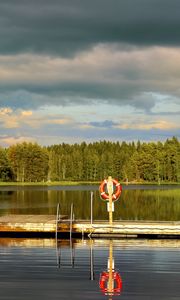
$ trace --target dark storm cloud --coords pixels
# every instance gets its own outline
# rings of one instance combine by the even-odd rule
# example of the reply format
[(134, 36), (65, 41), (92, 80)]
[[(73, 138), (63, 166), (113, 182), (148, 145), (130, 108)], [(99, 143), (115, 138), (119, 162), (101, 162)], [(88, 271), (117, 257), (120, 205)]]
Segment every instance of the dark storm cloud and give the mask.
[(33, 0), (29, 1), (25, 0), (0, 0), (0, 54), (31, 52), (55, 54), (66, 56), (74, 55), (75, 53), (93, 46), (98, 43), (122, 43), (134, 45), (180, 45), (180, 37), (179, 33), (180, 23), (180, 0), (74, 0)]
[[(124, 85), (119, 83), (119, 85), (101, 84), (86, 84), (82, 83), (70, 83), (62, 85), (61, 84), (54, 86), (47, 86), (43, 85), (39, 86), (24, 86), (24, 89), (17, 89), (17, 91), (14, 91), (14, 87), (6, 86), (4, 92), (0, 87), (0, 106), (4, 107), (9, 106), (13, 108), (35, 109), (49, 104), (56, 105), (66, 106), (71, 105), (88, 105), (99, 104), (124, 105), (130, 105), (138, 109), (142, 109), (149, 112), (155, 103), (154, 99), (151, 96), (140, 99), (140, 88), (133, 85), (133, 86)], [(7, 93), (7, 89), (9, 90)]]
[(117, 125), (119, 124), (110, 120), (104, 120), (106, 121), (98, 122), (91, 122), (88, 124), (97, 128), (104, 128), (108, 129), (106, 128), (111, 128), (116, 125)]
[[(8, 106), (14, 108), (23, 108), (28, 109), (41, 107), (44, 105), (83, 105), (96, 104), (129, 105), (138, 109), (142, 109), (148, 112), (156, 105), (157, 101), (167, 101), (173, 103), (177, 106), (179, 102), (180, 91), (179, 87), (180, 53), (178, 48), (153, 47), (139, 48), (129, 52), (120, 50), (113, 46), (98, 45), (89, 51), (81, 53), (73, 58), (65, 58), (41, 55), (28, 54), (5, 56), (0, 55), (0, 107)], [(177, 111), (178, 107), (171, 110)]]

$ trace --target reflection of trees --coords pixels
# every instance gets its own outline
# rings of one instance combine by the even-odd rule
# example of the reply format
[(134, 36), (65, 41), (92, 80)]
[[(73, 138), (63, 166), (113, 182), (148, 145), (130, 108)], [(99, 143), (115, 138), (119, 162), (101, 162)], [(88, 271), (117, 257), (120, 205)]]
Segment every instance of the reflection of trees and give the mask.
[[(90, 220), (90, 191), (75, 191), (48, 190), (44, 187), (40, 190), (30, 187), (27, 189), (19, 188), (10, 194), (3, 195), (5, 194), (0, 193), (0, 210), (3, 209), (3, 213), (28, 214), (56, 214), (57, 203), (61, 203), (61, 214), (69, 215), (71, 202), (74, 204), (75, 219), (81, 219)], [(142, 219), (151, 220), (180, 220), (180, 196), (179, 189), (163, 190), (142, 190), (124, 190), (119, 201), (115, 202), (114, 220), (138, 220)], [(105, 203), (100, 199), (98, 190), (94, 192), (93, 211), (93, 220), (108, 219), (108, 215)]]

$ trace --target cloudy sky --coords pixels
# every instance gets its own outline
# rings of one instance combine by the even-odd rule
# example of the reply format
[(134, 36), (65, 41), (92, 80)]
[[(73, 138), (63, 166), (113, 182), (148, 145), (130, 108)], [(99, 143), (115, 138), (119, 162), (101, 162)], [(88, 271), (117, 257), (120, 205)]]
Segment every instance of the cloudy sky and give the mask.
[(149, 141), (164, 140), (173, 136), (180, 138), (180, 0), (30, 0), (0, 0), (0, 146), (7, 146), (13, 143), (24, 141), (36, 141), (43, 145), (55, 144), (64, 142), (72, 143), (84, 141), (89, 142), (101, 140), (126, 141), (138, 140)]

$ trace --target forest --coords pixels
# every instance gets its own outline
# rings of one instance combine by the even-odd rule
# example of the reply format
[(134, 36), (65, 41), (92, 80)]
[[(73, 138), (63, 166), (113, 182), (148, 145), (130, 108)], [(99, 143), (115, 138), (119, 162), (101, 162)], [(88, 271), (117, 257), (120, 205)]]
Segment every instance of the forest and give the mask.
[(70, 144), (63, 143), (46, 147), (41, 146), (36, 143), (31, 143), (25, 142), (13, 145), (7, 148), (0, 147), (0, 182), (43, 182), (66, 181), (86, 181), (92, 182), (100, 181), (110, 175), (114, 178), (116, 178), (121, 182), (125, 181), (137, 183), (142, 182), (152, 182), (161, 183), (172, 182), (176, 183), (180, 182), (180, 142), (175, 136), (163, 142), (132, 142), (128, 143), (124, 141), (120, 142), (101, 141), (92, 143)]

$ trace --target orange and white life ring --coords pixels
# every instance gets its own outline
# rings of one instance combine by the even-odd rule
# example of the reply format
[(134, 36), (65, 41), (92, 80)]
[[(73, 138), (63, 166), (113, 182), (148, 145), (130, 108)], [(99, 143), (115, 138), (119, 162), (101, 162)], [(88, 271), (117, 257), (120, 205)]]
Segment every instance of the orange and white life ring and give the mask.
[[(109, 195), (107, 191), (107, 187), (108, 179), (107, 181), (106, 179), (102, 181), (99, 188), (100, 194), (101, 199), (105, 201), (109, 201)], [(112, 179), (113, 185), (115, 188), (115, 189), (112, 195), (112, 200), (113, 202), (117, 200), (120, 196), (122, 191), (122, 187), (119, 182), (115, 179)]]
[(99, 286), (102, 292), (106, 295), (110, 294), (115, 295), (119, 295), (121, 293), (122, 289), (122, 280), (120, 275), (117, 271), (113, 271), (112, 273), (113, 287), (111, 291), (108, 288), (109, 274), (110, 273), (105, 271), (101, 273), (99, 282)]

